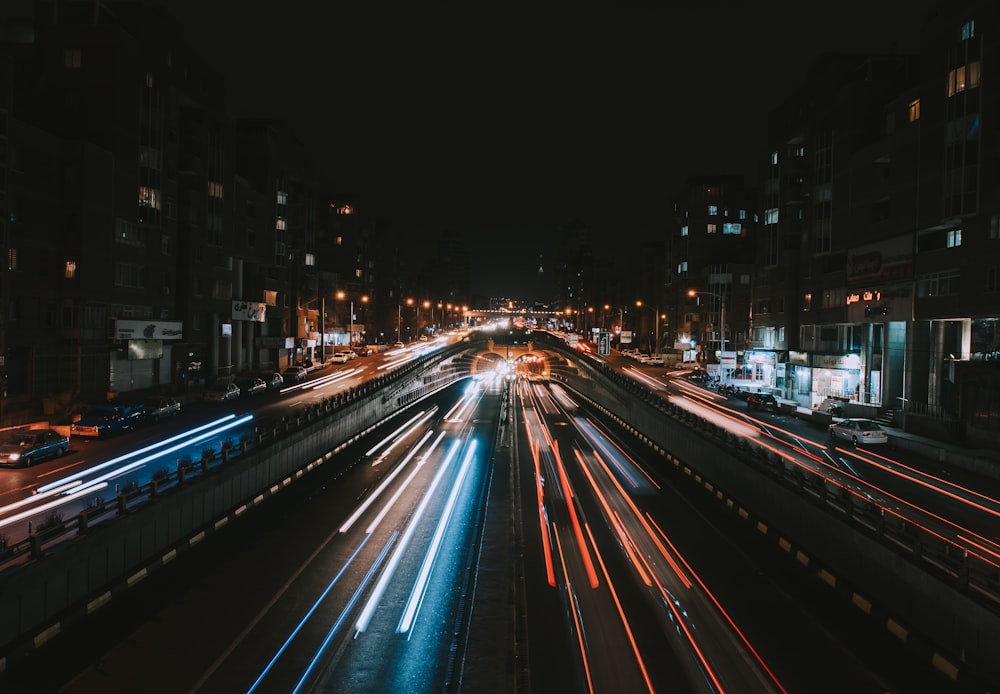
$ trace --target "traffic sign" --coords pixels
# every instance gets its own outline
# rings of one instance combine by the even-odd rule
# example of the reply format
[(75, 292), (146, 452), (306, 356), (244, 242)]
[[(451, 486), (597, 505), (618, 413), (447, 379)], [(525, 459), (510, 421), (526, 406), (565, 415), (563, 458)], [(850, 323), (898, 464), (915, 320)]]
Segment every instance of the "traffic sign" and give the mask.
[(600, 332), (598, 335), (598, 354), (603, 356), (610, 354), (610, 332)]

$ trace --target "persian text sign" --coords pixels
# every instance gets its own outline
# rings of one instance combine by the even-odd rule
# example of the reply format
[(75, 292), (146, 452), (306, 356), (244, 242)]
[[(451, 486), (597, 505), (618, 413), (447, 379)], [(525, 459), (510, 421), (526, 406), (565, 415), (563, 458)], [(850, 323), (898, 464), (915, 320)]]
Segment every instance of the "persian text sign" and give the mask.
[(233, 300), (232, 305), (232, 320), (239, 320), (257, 322), (265, 322), (266, 308), (266, 303)]

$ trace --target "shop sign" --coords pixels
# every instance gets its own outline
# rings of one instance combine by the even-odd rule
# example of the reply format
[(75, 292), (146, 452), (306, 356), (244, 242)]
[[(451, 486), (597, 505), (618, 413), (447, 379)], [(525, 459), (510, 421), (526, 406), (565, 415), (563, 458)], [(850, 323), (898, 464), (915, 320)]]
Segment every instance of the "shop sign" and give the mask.
[(259, 302), (253, 302), (238, 300), (232, 300), (232, 320), (239, 320), (257, 322), (265, 322), (266, 308), (266, 304)]
[(860, 369), (861, 363), (860, 355), (855, 354), (849, 354), (845, 355), (813, 355), (813, 361), (812, 366), (816, 368), (841, 369)]
[(147, 339), (164, 340), (178, 340), (183, 338), (183, 323), (179, 321), (151, 321), (119, 319), (114, 321), (115, 340)]

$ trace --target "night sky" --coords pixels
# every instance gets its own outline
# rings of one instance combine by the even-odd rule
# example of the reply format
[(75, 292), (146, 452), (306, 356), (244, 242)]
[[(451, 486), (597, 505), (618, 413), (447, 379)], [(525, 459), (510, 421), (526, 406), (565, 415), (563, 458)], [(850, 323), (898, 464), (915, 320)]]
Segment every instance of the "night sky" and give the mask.
[(283, 118), (313, 144), (339, 190), (362, 195), (364, 203), (427, 248), (447, 229), (459, 230), (476, 256), (473, 289), (480, 294), (520, 296), (549, 250), (538, 245), (569, 221), (579, 218), (594, 230), (598, 249), (626, 265), (640, 239), (656, 238), (664, 230), (668, 200), (688, 174), (742, 174), (755, 184), (767, 114), (803, 78), (809, 61), (823, 51), (862, 52), (916, 51), (927, 0), (908, 2), (768, 3), (712, 2), (683, 7), (667, 1), (640, 10), (608, 5), (557, 12), (531, 4), (454, 3), (446, 10), (426, 2), (398, 7), (377, 3), (253, 2), (171, 0), (164, 3), (185, 22), (188, 41), (213, 62), (230, 81), (230, 102), (242, 114)]

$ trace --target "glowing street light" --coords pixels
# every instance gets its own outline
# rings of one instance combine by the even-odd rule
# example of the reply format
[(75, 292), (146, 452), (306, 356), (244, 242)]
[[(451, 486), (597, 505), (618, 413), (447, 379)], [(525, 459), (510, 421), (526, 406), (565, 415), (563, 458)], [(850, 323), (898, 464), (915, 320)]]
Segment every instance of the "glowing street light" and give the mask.
[(721, 346), (720, 351), (720, 363), (721, 361), (721, 352), (725, 352), (725, 295), (721, 293), (716, 293), (707, 291), (688, 289), (688, 297), (696, 297), (702, 294), (717, 297), (720, 301), (720, 342)]

